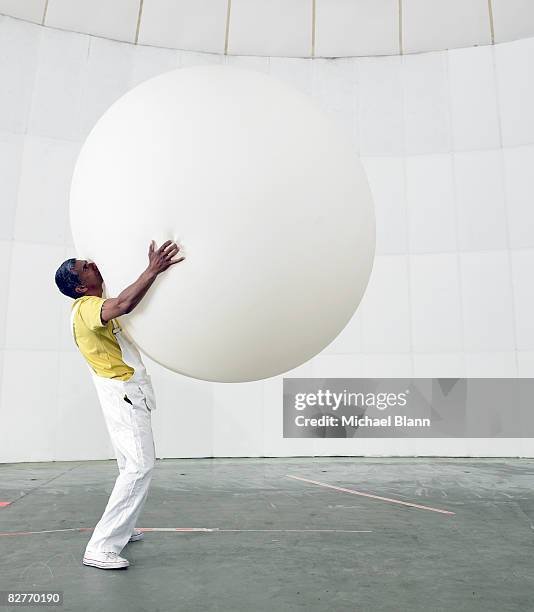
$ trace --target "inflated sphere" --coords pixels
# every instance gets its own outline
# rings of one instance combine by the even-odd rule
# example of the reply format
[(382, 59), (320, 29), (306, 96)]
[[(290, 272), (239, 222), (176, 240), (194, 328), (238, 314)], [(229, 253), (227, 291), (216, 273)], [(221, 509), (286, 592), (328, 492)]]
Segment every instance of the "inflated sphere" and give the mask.
[(138, 306), (119, 321), (145, 355), (171, 370), (198, 379), (225, 382), (252, 381), (278, 375), (299, 366), (320, 352), (340, 333), (352, 317), (366, 288), (374, 257), (375, 231), (371, 193), (361, 164), (354, 154), (349, 138), (303, 94), (264, 74), (223, 66), (178, 69), (158, 76), (135, 87), (111, 106), (94, 126), (81, 150), (73, 176), (70, 201), (71, 225), (77, 258), (96, 261), (105, 282), (105, 297), (115, 297), (147, 268), (150, 241), (176, 240), (187, 258), (160, 274)]

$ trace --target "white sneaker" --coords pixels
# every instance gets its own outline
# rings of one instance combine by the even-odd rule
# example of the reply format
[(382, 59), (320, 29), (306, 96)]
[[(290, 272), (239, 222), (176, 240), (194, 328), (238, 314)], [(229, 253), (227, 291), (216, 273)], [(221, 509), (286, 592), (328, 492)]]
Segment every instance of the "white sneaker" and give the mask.
[(112, 552), (85, 552), (82, 563), (85, 565), (92, 566), (103, 569), (117, 569), (128, 568), (129, 564), (128, 560), (119, 556), (118, 553)]
[(129, 540), (129, 542), (133, 542), (141, 540), (144, 538), (144, 533), (140, 530), (135, 528)]

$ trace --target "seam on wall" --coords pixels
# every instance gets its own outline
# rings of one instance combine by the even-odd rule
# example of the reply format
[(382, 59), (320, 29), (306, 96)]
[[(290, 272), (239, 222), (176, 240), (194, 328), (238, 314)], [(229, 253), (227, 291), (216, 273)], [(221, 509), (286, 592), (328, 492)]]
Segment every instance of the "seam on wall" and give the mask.
[(311, 31), (311, 57), (313, 58), (315, 57), (316, 35), (316, 0), (312, 0), (312, 7), (311, 5), (312, 10)]
[(228, 55), (229, 39), (230, 24), (231, 12), (231, 0), (227, 0), (227, 6), (226, 19), (225, 30), (224, 51), (224, 55)]
[[(9, 301), (11, 293), (10, 291), (13, 260), (14, 238), (10, 238), (8, 241), (2, 240), (2, 242), (9, 242), (7, 261), (7, 269), (5, 294), (5, 306), (3, 315), (0, 319), (0, 323), (3, 327), (4, 331), (3, 343), (0, 345), (0, 349), (4, 354), (9, 350), (7, 344), (7, 331), (8, 309)], [(3, 374), (5, 367), (5, 356), (0, 367), (0, 385), (3, 385)], [(18, 191), (20, 180), (20, 174), (17, 183), (17, 191)], [(11, 231), (11, 235), (14, 235), (14, 222)], [(22, 155), (22, 149), (21, 151), (21, 157)]]
[(488, 4), (489, 22), (490, 28), (491, 44), (494, 45), (495, 43), (494, 22), (493, 8), (492, 4), (492, 0), (488, 0)]
[(139, 35), (140, 31), (142, 15), (143, 11), (143, 6), (144, 0), (140, 0), (138, 14), (134, 44), (138, 44)]
[[(400, 84), (402, 95), (402, 130), (403, 134), (402, 153), (402, 166), (404, 186), (406, 230), (406, 253), (405, 258), (407, 289), (408, 315), (409, 350), (411, 369), (411, 377), (415, 376), (414, 324), (413, 297), (413, 282), (411, 266), (411, 242), (410, 219), (410, 202), (408, 189), (407, 168), (407, 140), (406, 117), (406, 89), (402, 75), (400, 78)], [(401, 55), (399, 58), (400, 68), (399, 74), (403, 75), (403, 71), (405, 60)]]
[(453, 207), (456, 245), (456, 261), (457, 283), (459, 300), (460, 334), (461, 371), (463, 371), (465, 377), (469, 377), (468, 368), (468, 360), (466, 350), (465, 306), (464, 302), (462, 257), (465, 252), (461, 249), (459, 199), (459, 193), (457, 177), (456, 156), (454, 137), (452, 101), (452, 91), (450, 73), (450, 54), (447, 52), (445, 60), (445, 66), (447, 86), (447, 96), (448, 102), (447, 106), (449, 122), (450, 140), (450, 160), (454, 202)]
[(45, 0), (45, 2), (43, 10), (43, 14), (41, 22), (41, 25), (45, 25), (45, 23), (47, 15), (49, 0)]
[(404, 54), (403, 41), (403, 9), (402, 0), (398, 0), (398, 32), (399, 52), (400, 56)]
[(505, 221), (506, 248), (508, 263), (508, 269), (510, 280), (510, 291), (514, 347), (516, 371), (516, 377), (519, 377), (519, 365), (517, 319), (516, 298), (514, 284), (514, 269), (512, 261), (512, 245), (510, 227), (510, 212), (507, 187), (508, 183), (505, 158), (505, 152), (503, 140), (501, 108), (499, 82), (499, 78), (496, 59), (496, 49), (494, 45), (491, 51), (493, 75), (494, 79), (498, 124), (499, 153), (501, 159)]

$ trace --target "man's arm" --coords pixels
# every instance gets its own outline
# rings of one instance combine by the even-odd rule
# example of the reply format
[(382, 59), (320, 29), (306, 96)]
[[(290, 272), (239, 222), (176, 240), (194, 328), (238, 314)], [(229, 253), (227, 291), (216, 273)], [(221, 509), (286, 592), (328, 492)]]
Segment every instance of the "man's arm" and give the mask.
[(131, 312), (144, 296), (156, 278), (157, 274), (146, 269), (136, 281), (122, 291), (117, 298), (106, 299), (102, 305), (101, 314), (102, 323), (106, 323), (110, 320)]
[(172, 265), (181, 262), (185, 257), (172, 262), (172, 257), (181, 249), (172, 241), (166, 241), (158, 250), (154, 250), (154, 244), (152, 240), (149, 249), (149, 265), (136, 281), (121, 292), (117, 298), (106, 299), (102, 305), (101, 314), (101, 319), (104, 324), (112, 319), (129, 313), (134, 309), (144, 296), (158, 275)]

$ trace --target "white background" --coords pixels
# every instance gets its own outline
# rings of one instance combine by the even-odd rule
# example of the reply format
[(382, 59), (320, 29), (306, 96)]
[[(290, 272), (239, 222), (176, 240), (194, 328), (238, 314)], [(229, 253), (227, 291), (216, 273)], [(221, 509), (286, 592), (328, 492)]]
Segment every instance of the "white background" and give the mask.
[[(144, 79), (173, 68), (208, 63), (225, 63), (265, 71), (309, 94), (353, 135), (354, 145), (368, 173), (377, 213), (377, 258), (368, 291), (358, 312), (337, 339), (318, 356), (286, 375), (305, 377), (513, 377), (534, 375), (534, 203), (532, 198), (534, 178), (534, 38), (497, 45), (413, 55), (332, 60), (236, 57), (137, 46), (69, 32), (57, 31), (5, 17), (0, 18), (0, 325), (0, 462), (113, 458), (93, 383), (67, 329), (71, 300), (58, 293), (53, 274), (62, 261), (74, 255), (68, 221), (68, 189), (76, 156), (88, 131), (114, 100)], [(145, 359), (159, 401), (153, 419), (158, 457), (333, 455), (431, 455), (534, 456), (534, 440), (282, 440), (282, 377), (245, 384), (215, 384), (184, 378)], [(114, 222), (112, 210), (103, 223)]]

